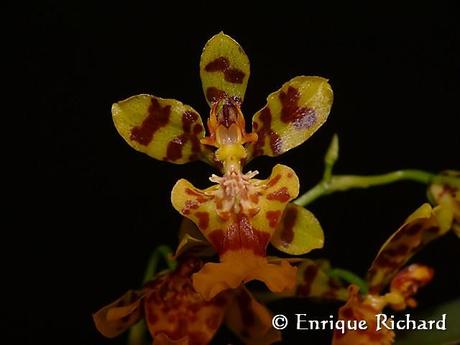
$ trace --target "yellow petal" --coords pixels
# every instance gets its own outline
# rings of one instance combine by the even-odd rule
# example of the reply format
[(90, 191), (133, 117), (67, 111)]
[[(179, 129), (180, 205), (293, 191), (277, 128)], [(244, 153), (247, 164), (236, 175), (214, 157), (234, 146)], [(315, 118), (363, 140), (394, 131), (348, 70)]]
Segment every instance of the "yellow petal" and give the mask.
[(253, 157), (262, 155), (277, 156), (303, 143), (326, 121), (332, 105), (333, 95), (331, 87), (326, 79), (314, 76), (298, 76), (285, 83), (281, 89), (269, 95), (267, 99), (267, 105), (255, 114), (253, 118), (253, 130), (258, 136), (258, 140), (248, 146), (248, 152)]
[[(284, 262), (278, 265), (268, 263), (266, 257), (266, 248), (274, 231), (280, 222), (281, 216), (288, 202), (297, 196), (299, 189), (299, 181), (293, 170), (283, 165), (278, 165), (273, 168), (271, 176), (265, 180), (252, 179), (248, 181), (244, 180), (247, 190), (241, 190), (235, 193), (233, 189), (227, 195), (226, 186), (230, 181), (224, 176), (219, 184), (204, 190), (197, 189), (186, 180), (181, 180), (177, 182), (173, 189), (171, 197), (173, 205), (181, 214), (193, 221), (219, 254), (221, 263), (207, 263), (200, 272), (194, 275), (194, 287), (208, 300), (221, 291), (230, 288), (234, 288), (247, 281), (256, 279), (265, 282), (271, 291), (279, 292), (291, 289), (295, 283), (295, 268)], [(235, 178), (243, 184), (239, 179), (238, 175), (230, 175), (229, 179)]]
[(387, 240), (380, 250), (373, 262), (368, 272), (367, 279), (369, 283), (370, 293), (379, 293), (408, 260), (419, 250), (428, 243), (444, 234), (450, 229), (452, 222), (452, 210), (438, 205), (434, 210), (429, 204), (425, 203), (412, 214), (408, 218), (404, 224)]
[(104, 307), (92, 315), (96, 327), (100, 333), (107, 337), (112, 338), (117, 336), (127, 330), (131, 326), (139, 321), (142, 316), (142, 304), (144, 296), (144, 291), (134, 291), (130, 290), (114, 302)]
[(361, 320), (366, 321), (367, 326), (367, 330), (346, 330), (343, 334), (339, 329), (335, 329), (333, 335), (332, 345), (359, 345), (363, 344), (370, 345), (389, 345), (393, 344), (395, 335), (394, 332), (384, 327), (377, 331), (376, 314), (381, 313), (386, 303), (383, 297), (368, 295), (362, 298), (359, 294), (359, 288), (352, 284), (349, 288), (349, 297), (347, 303), (339, 309), (339, 320), (349, 321), (356, 320), (357, 323)]
[(199, 159), (209, 161), (210, 151), (199, 142), (205, 134), (201, 116), (191, 107), (173, 99), (164, 99), (149, 95), (141, 94), (113, 104), (112, 109), (113, 121), (119, 133), (131, 147), (156, 159), (163, 160), (178, 164), (182, 164)]
[(193, 285), (196, 291), (200, 293), (205, 300), (210, 300), (222, 291), (236, 288), (242, 284), (254, 280), (259, 280), (265, 283), (271, 291), (279, 293), (292, 291), (295, 286), (296, 273), (297, 269), (284, 260), (276, 264), (268, 263), (266, 257), (259, 256), (248, 250), (240, 250), (236, 251), (230, 251), (221, 257), (222, 263), (206, 263), (201, 270), (193, 275)]
[[(224, 186), (216, 185), (204, 190), (200, 190), (184, 179), (178, 181), (174, 187), (171, 195), (172, 203), (176, 210), (194, 222), (220, 255), (224, 254), (229, 251), (244, 249), (252, 250), (257, 255), (265, 256), (266, 247), (273, 233), (281, 220), (281, 216), (288, 202), (298, 196), (299, 186), (299, 181), (294, 171), (289, 167), (282, 165), (276, 165), (273, 169), (270, 177), (265, 180), (251, 179), (249, 188), (253, 192), (245, 192), (229, 198), (222, 190)], [(234, 211), (237, 207), (239, 212)]]
[(179, 179), (173, 188), (171, 194), (171, 201), (173, 206), (180, 214), (194, 222), (204, 236), (208, 238), (209, 233), (214, 229), (219, 226), (221, 222), (219, 218), (217, 218), (216, 211), (214, 191), (218, 189), (218, 186), (213, 186), (207, 189), (203, 190), (196, 188), (188, 181), (184, 179)]
[(268, 238), (271, 238), (279, 225), (282, 219), (283, 212), (290, 201), (297, 197), (299, 190), (299, 181), (295, 171), (285, 165), (277, 164), (273, 169), (269, 178), (263, 181), (254, 179), (254, 184), (259, 185), (264, 187), (258, 193), (259, 201), (256, 203), (260, 211), (252, 217), (251, 224), (257, 229), (268, 234)]
[(272, 327), (272, 314), (265, 306), (256, 301), (247, 289), (243, 287), (236, 292), (233, 302), (230, 305), (226, 314), (226, 322), (229, 328), (247, 345), (268, 345), (281, 340), (281, 333)]
[(200, 75), (205, 96), (209, 104), (226, 97), (231, 97), (236, 99), (241, 103), (244, 99), (245, 92), (250, 73), (250, 68), (249, 59), (239, 44), (229, 36), (222, 32), (212, 37), (205, 45), (200, 61)]
[(316, 298), (338, 300), (347, 300), (347, 289), (340, 280), (333, 278), (328, 275), (328, 272), (331, 268), (329, 262), (325, 260), (316, 260), (304, 259), (302, 263), (298, 268), (295, 296)]
[(271, 243), (277, 249), (285, 253), (293, 255), (300, 255), (305, 254), (314, 249), (322, 248), (324, 243), (324, 234), (321, 226), (319, 222), (311, 212), (300, 206), (289, 203), (285, 209), (281, 220), (272, 238)]

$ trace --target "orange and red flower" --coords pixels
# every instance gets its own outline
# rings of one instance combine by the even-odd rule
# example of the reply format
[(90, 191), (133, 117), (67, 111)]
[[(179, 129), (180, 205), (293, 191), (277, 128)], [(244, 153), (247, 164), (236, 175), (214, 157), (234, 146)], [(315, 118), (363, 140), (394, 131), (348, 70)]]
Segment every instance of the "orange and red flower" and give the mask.
[(204, 345), (209, 343), (220, 326), (224, 321), (231, 330), (247, 344), (270, 344), (280, 340), (280, 333), (271, 327), (271, 314), (266, 308), (255, 300), (249, 292), (243, 287), (236, 290), (227, 290), (207, 302), (193, 288), (191, 276), (202, 267), (201, 260), (194, 258), (182, 259), (175, 271), (160, 275), (148, 283), (139, 291), (130, 291), (114, 302), (96, 312), (93, 316), (97, 329), (104, 335), (108, 337), (118, 336), (144, 317), (147, 327), (154, 340), (155, 345), (177, 344), (192, 345)]
[[(343, 333), (338, 329), (334, 333), (332, 345), (355, 345), (359, 344), (378, 345), (393, 345), (395, 335), (393, 331), (385, 328), (377, 330), (376, 325), (376, 315), (382, 313), (383, 309), (388, 306), (395, 310), (403, 310), (409, 307), (414, 308), (417, 304), (413, 295), (423, 286), (432, 280), (434, 273), (433, 269), (423, 265), (413, 264), (403, 269), (404, 264), (419, 250), (425, 245), (434, 239), (445, 234), (450, 229), (452, 222), (452, 211), (448, 208), (440, 206), (433, 209), (429, 204), (424, 204), (411, 214), (405, 222), (384, 244), (377, 255), (368, 271), (367, 280), (369, 287), (369, 292), (363, 295), (359, 295), (359, 288), (355, 285), (350, 285), (348, 300), (339, 310), (339, 320), (365, 320), (368, 326), (366, 330), (350, 330)], [(382, 295), (382, 291), (389, 284), (389, 291)]]

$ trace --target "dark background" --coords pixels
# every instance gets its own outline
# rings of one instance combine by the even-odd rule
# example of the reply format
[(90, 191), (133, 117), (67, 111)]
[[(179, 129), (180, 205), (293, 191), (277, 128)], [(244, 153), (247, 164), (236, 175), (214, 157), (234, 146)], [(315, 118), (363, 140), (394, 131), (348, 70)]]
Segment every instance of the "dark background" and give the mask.
[[(34, 107), (25, 115), (35, 140), (26, 155), (29, 166), (27, 197), (21, 200), (21, 220), (27, 224), (18, 230), (20, 259), (10, 261), (16, 278), (12, 287), (20, 287), (25, 307), (10, 309), (8, 330), (17, 344), (124, 344), (124, 338), (106, 340), (95, 331), (90, 314), (121, 295), (125, 290), (139, 286), (149, 252), (160, 243), (175, 245), (180, 218), (169, 203), (170, 190), (177, 179), (185, 177), (199, 187), (209, 186), (207, 178), (213, 171), (202, 162), (179, 166), (156, 161), (131, 149), (116, 132), (111, 119), (111, 103), (139, 93), (148, 93), (167, 98), (175, 98), (191, 105), (206, 118), (208, 110), (201, 88), (198, 66), (202, 46), (214, 34), (223, 30), (242, 45), (251, 60), (251, 74), (243, 110), (248, 119), (265, 104), (265, 97), (295, 75), (318, 75), (329, 78), (335, 93), (334, 105), (328, 121), (306, 144), (276, 159), (262, 158), (253, 161), (247, 169), (257, 169), (266, 177), (274, 163), (281, 162), (294, 168), (300, 176), (302, 193), (321, 178), (323, 154), (333, 133), (339, 133), (341, 154), (336, 173), (375, 174), (402, 168), (416, 168), (436, 172), (448, 168), (460, 169), (458, 108), (460, 64), (458, 19), (452, 2), (414, 3), (403, 7), (382, 2), (371, 6), (326, 2), (320, 7), (314, 2), (267, 2), (256, 5), (211, 1), (181, 3), (152, 1), (124, 4), (71, 1), (24, 5), (18, 12), (20, 26), (26, 34), (19, 44), (22, 56), (20, 69), (26, 73), (31, 97), (23, 102)], [(425, 199), (425, 186), (409, 182), (402, 182), (388, 186), (337, 194), (319, 200), (310, 206), (322, 223), (326, 237), (325, 247), (310, 256), (330, 258), (334, 264), (363, 275), (382, 243)], [(457, 297), (460, 286), (457, 254), (459, 242), (452, 233), (428, 246), (415, 260), (434, 265), (437, 279), (420, 294), (420, 307), (427, 307)], [(328, 315), (335, 307), (296, 302), (272, 305), (276, 312)], [(292, 330), (285, 332), (286, 343), (299, 344), (312, 339), (310, 334), (300, 334)], [(320, 333), (314, 344), (328, 344), (328, 333)], [(216, 340), (216, 344), (231, 342), (223, 332)]]

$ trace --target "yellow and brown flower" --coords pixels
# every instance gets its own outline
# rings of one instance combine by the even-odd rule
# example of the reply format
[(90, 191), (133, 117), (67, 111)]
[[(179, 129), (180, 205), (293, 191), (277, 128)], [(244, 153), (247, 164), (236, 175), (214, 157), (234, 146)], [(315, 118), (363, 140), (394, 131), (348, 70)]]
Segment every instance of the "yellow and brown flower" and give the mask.
[(266, 258), (266, 247), (270, 241), (278, 249), (290, 254), (302, 254), (323, 245), (323, 235), (320, 225), (312, 214), (300, 207), (288, 204), (299, 193), (299, 181), (294, 171), (283, 165), (275, 166), (269, 178), (265, 180), (254, 179), (258, 171), (242, 173), (244, 164), (259, 155), (277, 156), (303, 143), (326, 121), (332, 104), (333, 94), (330, 86), (325, 78), (301, 76), (291, 79), (278, 90), (267, 97), (267, 104), (253, 116), (251, 133), (246, 133), (245, 121), (241, 108), (250, 72), (248, 57), (238, 43), (222, 32), (209, 39), (202, 53), (200, 63), (200, 74), (204, 93), (211, 108), (210, 116), (207, 122), (208, 132), (206, 137), (202, 119), (193, 108), (178, 101), (147, 95), (134, 96), (113, 105), (112, 112), (115, 125), (122, 137), (134, 148), (154, 158), (180, 164), (196, 160), (202, 160), (220, 169), (223, 175), (210, 177), (213, 186), (203, 190), (197, 188), (185, 180), (178, 181), (172, 192), (172, 203), (180, 213), (194, 222), (220, 256), (220, 263), (208, 263), (193, 277), (195, 289), (208, 301), (224, 289), (236, 287), (242, 283), (254, 279), (263, 280), (272, 291), (279, 292), (292, 289), (295, 284), (296, 269), (287, 262), (269, 263)]

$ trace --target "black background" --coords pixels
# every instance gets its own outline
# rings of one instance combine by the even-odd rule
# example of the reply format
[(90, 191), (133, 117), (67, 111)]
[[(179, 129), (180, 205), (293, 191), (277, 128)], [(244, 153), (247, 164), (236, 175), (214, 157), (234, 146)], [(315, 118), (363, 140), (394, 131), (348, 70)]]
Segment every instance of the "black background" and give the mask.
[[(417, 168), (436, 172), (448, 168), (460, 169), (458, 111), (460, 65), (458, 19), (452, 2), (414, 3), (403, 7), (380, 2), (371, 7), (359, 4), (275, 1), (249, 5), (232, 2), (194, 2), (152, 1), (127, 4), (68, 1), (26, 5), (18, 11), (20, 25), (26, 34), (19, 44), (23, 58), (20, 69), (26, 73), (30, 99), (22, 101), (33, 107), (27, 114), (28, 128), (36, 136), (25, 157), (29, 166), (27, 197), (21, 200), (21, 218), (27, 225), (19, 229), (18, 265), (13, 258), (10, 265), (16, 273), (13, 286), (23, 288), (21, 299), (28, 306), (10, 309), (8, 330), (17, 344), (123, 344), (124, 339), (106, 340), (96, 332), (91, 321), (91, 313), (129, 289), (139, 286), (150, 250), (160, 243), (175, 245), (180, 218), (169, 203), (170, 189), (178, 178), (185, 177), (200, 187), (209, 186), (207, 178), (213, 171), (202, 162), (179, 166), (156, 161), (131, 149), (116, 132), (111, 119), (110, 108), (112, 103), (138, 93), (150, 93), (166, 98), (175, 98), (191, 105), (206, 119), (209, 111), (202, 93), (198, 69), (199, 57), (204, 43), (214, 34), (222, 30), (233, 37), (243, 46), (251, 61), (251, 74), (243, 110), (248, 119), (265, 104), (265, 97), (295, 75), (318, 75), (329, 78), (335, 93), (334, 105), (328, 121), (306, 144), (276, 159), (262, 158), (253, 161), (246, 169), (258, 169), (265, 178), (275, 163), (282, 162), (294, 168), (301, 179), (301, 191), (305, 191), (321, 178), (323, 154), (333, 133), (339, 133), (341, 154), (336, 173), (373, 174), (404, 168)], [(425, 186), (410, 182), (403, 182), (388, 186), (337, 194), (319, 200), (310, 206), (322, 223), (326, 237), (325, 247), (310, 256), (330, 258), (334, 264), (363, 275), (380, 246), (405, 218), (425, 200)], [(421, 308), (456, 298), (460, 289), (457, 254), (459, 242), (452, 233), (429, 246), (414, 259), (436, 267), (437, 279), (420, 294)], [(276, 312), (305, 312), (325, 316), (335, 307), (296, 302), (272, 305)], [(285, 332), (286, 343), (328, 343), (328, 333), (322, 333), (313, 341), (310, 334), (300, 334), (291, 329)], [(228, 335), (223, 332), (215, 344), (228, 343)]]

